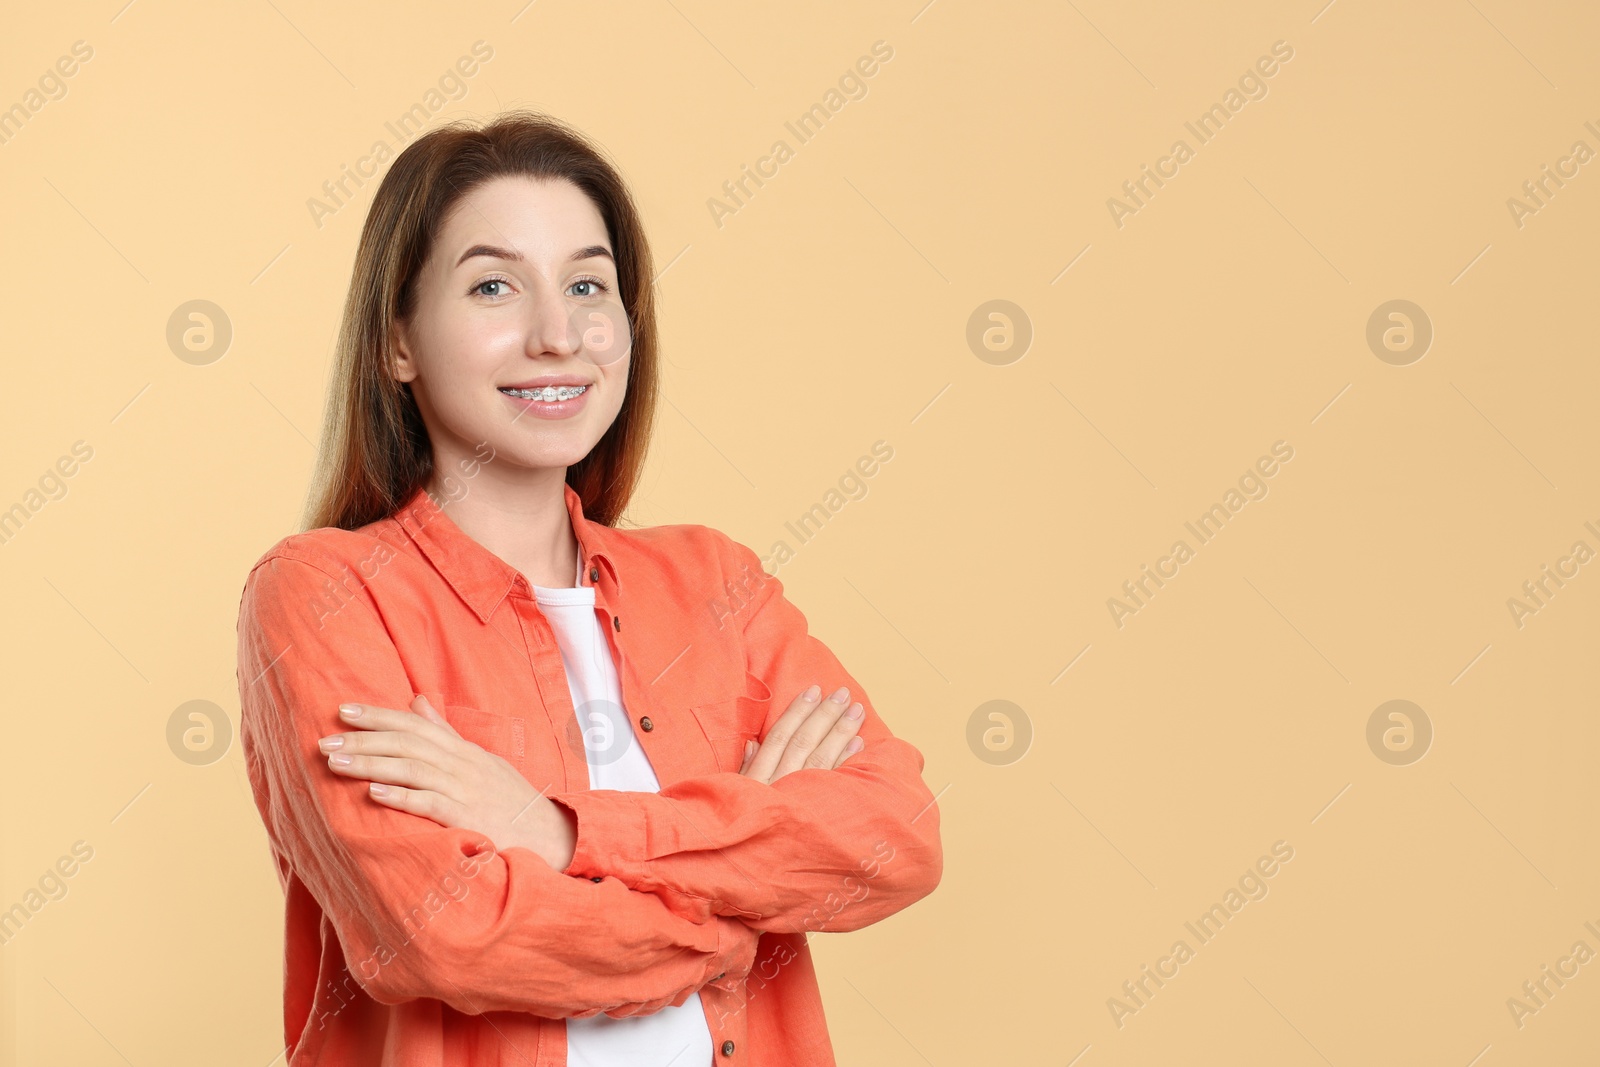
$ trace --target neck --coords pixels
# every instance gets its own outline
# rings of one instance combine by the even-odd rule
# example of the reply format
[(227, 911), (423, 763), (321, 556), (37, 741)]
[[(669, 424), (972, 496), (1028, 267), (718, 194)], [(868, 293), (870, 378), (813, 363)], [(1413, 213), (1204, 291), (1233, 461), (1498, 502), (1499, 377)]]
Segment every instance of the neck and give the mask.
[(444, 512), (467, 535), (523, 574), (531, 584), (551, 588), (572, 588), (578, 564), (578, 544), (564, 498), (565, 468), (551, 468), (530, 472), (534, 477), (511, 485), (491, 477), (490, 468), (481, 468), (470, 482), (448, 473), (441, 478), (437, 470), (427, 489)]

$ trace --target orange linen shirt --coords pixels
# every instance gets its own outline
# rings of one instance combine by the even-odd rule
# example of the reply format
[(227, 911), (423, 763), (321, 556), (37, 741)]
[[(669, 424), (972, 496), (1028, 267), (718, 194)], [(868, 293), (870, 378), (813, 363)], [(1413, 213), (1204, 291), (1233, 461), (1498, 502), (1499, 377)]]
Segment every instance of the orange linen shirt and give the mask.
[[(420, 488), (397, 514), (352, 532), (328, 527), (286, 537), (262, 555), (245, 580), (237, 632), (242, 751), (286, 899), (284, 1033), (291, 1065), (565, 1067), (567, 1018), (651, 1013), (700, 991), (718, 1066), (809, 1067), (835, 1064), (807, 940), (812, 931), (855, 931), (930, 894), (943, 874), (938, 812), (916, 747), (892, 735), (863, 689), (819, 639), (750, 549), (708, 526), (685, 524), (624, 531), (585, 520), (576, 491), (565, 488), (565, 501), (620, 679), (624, 707), (662, 787), (658, 793), (590, 789), (585, 748), (553, 631), (522, 574), (465, 534)], [(342, 701), (404, 709), (424, 693), (462, 736), (513, 763), (530, 783), (577, 815), (576, 854), (562, 872), (526, 848), (497, 849), (483, 834), (445, 827), (372, 801), (363, 782), (332, 773), (316, 741), (348, 729), (336, 713)], [(837, 769), (804, 768), (768, 785), (737, 773), (746, 739), (762, 737), (799, 691), (816, 682), (827, 693), (844, 684), (864, 706), (863, 749)]]

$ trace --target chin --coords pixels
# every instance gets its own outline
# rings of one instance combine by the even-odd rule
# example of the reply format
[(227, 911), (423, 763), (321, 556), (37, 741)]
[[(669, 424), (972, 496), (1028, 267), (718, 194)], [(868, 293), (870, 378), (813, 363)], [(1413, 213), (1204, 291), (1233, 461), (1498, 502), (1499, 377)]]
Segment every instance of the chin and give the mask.
[(585, 445), (581, 443), (565, 444), (551, 443), (542, 447), (531, 447), (526, 443), (520, 443), (520, 447), (513, 446), (498, 451), (496, 458), (531, 468), (568, 468), (578, 463), (592, 451), (593, 443)]

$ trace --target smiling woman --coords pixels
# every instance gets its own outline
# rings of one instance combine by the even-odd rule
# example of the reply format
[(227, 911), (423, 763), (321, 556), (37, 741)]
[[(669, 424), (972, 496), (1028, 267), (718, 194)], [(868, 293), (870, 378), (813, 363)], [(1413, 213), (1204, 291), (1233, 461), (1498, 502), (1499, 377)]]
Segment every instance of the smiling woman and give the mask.
[[(454, 123), (422, 137), (398, 156), (376, 194), (357, 249), (305, 530), (277, 541), (253, 566), (243, 587), (238, 630), (242, 749), (286, 897), (284, 1018), (290, 1065), (363, 1063), (820, 1066), (834, 1063), (807, 935), (860, 929), (928, 895), (942, 876), (939, 816), (916, 748), (892, 734), (857, 681), (817, 638), (751, 549), (702, 524), (623, 529), (616, 525), (640, 476), (656, 397), (657, 349), (649, 249), (633, 201), (614, 167), (577, 132), (545, 116), (514, 111), (480, 128)], [(746, 592), (732, 621), (704, 609), (738, 577)], [(329, 610), (329, 581), (359, 573)], [(467, 493), (452, 473), (472, 471)]]

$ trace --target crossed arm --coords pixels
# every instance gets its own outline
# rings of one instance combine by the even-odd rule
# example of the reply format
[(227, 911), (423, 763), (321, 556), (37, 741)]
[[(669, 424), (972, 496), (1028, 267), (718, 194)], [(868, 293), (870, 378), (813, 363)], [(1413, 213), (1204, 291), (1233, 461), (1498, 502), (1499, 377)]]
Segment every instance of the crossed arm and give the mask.
[[(551, 795), (548, 801), (577, 832), (568, 852), (511, 847), (496, 852), (479, 827), (437, 825), (371, 800), (364, 783), (328, 773), (318, 742), (339, 727), (335, 706), (353, 701), (387, 709), (410, 705), (411, 686), (380, 619), (366, 603), (316, 621), (299, 609), (327, 576), (309, 561), (277, 556), (251, 572), (240, 613), (240, 671), (244, 741), (255, 797), (276, 848), (285, 854), (329, 915), (349, 958), (388, 960), (360, 977), (370, 994), (386, 1004), (421, 996), (439, 999), (462, 1011), (517, 1010), (555, 1017), (638, 1014), (681, 1003), (707, 982), (734, 989), (752, 966), (759, 931), (853, 930), (877, 921), (930, 893), (943, 873), (937, 807), (920, 776), (923, 760), (915, 748), (890, 734), (862, 691), (768, 575), (745, 610), (742, 631), (750, 670), (777, 693), (794, 692), (818, 679), (841, 680), (864, 704), (858, 732), (866, 748), (832, 770), (809, 766), (772, 781), (723, 772), (678, 782), (657, 793), (585, 790)], [(431, 884), (465, 855), (477, 857), (471, 886), (420, 939), (405, 936), (417, 886)], [(753, 551), (719, 534), (732, 570), (761, 571)], [(761, 734), (765, 740), (782, 715), (774, 707)]]
[[(851, 721), (802, 697), (786, 708), (772, 707), (761, 732), (762, 744), (746, 773), (712, 773), (673, 783), (658, 791), (578, 790), (537, 797), (515, 771), (498, 787), (493, 757), (451, 774), (439, 768), (458, 763), (458, 745), (433, 737), (449, 725), (420, 700), (417, 717), (388, 710), (376, 727), (394, 726), (383, 735), (354, 735), (358, 750), (407, 760), (359, 758), (345, 773), (401, 785), (382, 801), (442, 821), (458, 820), (503, 842), (522, 843), (568, 875), (616, 878), (630, 888), (655, 894), (675, 912), (705, 923), (718, 916), (743, 920), (755, 929), (781, 932), (857, 930), (901, 909), (933, 890), (943, 872), (937, 808), (920, 775), (923, 759), (912, 745), (892, 736), (859, 686), (822, 642), (809, 634), (804, 615), (782, 595), (780, 582), (762, 572), (753, 551), (711, 530), (724, 554), (723, 571), (761, 575), (761, 583), (739, 614), (748, 669), (775, 693), (795, 692), (816, 680), (840, 681), (861, 700), (862, 718)], [(858, 753), (844, 747), (851, 732), (866, 743)], [(452, 797), (474, 796), (467, 814)], [(821, 759), (800, 765), (813, 750)], [(516, 812), (520, 826), (503, 825)]]

